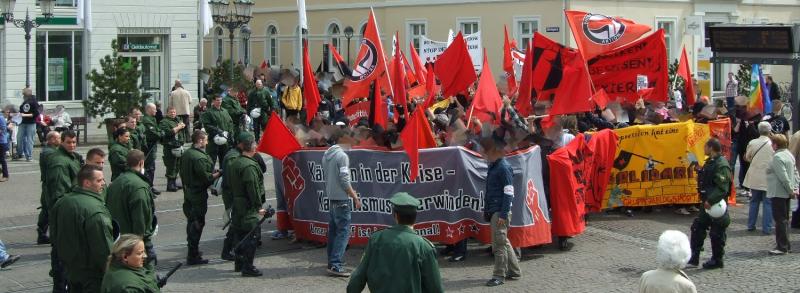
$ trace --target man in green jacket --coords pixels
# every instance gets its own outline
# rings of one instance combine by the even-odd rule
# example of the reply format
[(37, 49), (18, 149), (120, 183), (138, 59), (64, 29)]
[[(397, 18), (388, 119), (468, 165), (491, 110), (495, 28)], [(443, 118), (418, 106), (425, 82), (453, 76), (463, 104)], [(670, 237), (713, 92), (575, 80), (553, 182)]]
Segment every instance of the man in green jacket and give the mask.
[(154, 188), (154, 179), (156, 166), (155, 163), (158, 143), (162, 136), (162, 132), (156, 120), (155, 116), (157, 110), (155, 104), (150, 103), (145, 106), (145, 115), (142, 117), (141, 124), (144, 129), (144, 134), (146, 142), (143, 152), (146, 154), (145, 169), (145, 173), (149, 183), (152, 185), (151, 189), (155, 195), (160, 195), (160, 191)]
[(192, 138), (193, 146), (184, 153), (181, 162), (180, 175), (181, 179), (186, 185), (183, 190), (184, 194), (183, 212), (187, 219), (187, 229), (186, 227), (188, 247), (187, 265), (207, 264), (208, 260), (202, 258), (199, 249), (199, 243), (205, 223), (205, 217), (207, 210), (208, 193), (207, 192), (208, 187), (221, 175), (219, 171), (214, 171), (211, 159), (204, 150), (208, 142), (208, 137), (205, 132), (198, 130), (193, 133)]
[(50, 131), (46, 137), (46, 144), (42, 149), (39, 156), (40, 180), (42, 183), (42, 191), (40, 197), (40, 211), (37, 223), (37, 245), (50, 244), (50, 240), (47, 233), (49, 223), (48, 216), (48, 210), (46, 200), (48, 194), (46, 185), (44, 184), (47, 172), (47, 159), (48, 155), (56, 151), (61, 143), (61, 136), (59, 132), (55, 131)]
[(691, 243), (692, 255), (687, 266), (697, 267), (699, 263), (699, 256), (707, 234), (711, 237), (712, 258), (703, 264), (704, 269), (715, 269), (723, 267), (724, 248), (726, 240), (726, 230), (731, 221), (727, 209), (721, 217), (713, 218), (705, 211), (721, 201), (726, 201), (730, 193), (731, 183), (731, 170), (726, 159), (721, 154), (722, 144), (715, 138), (711, 138), (706, 144), (704, 149), (707, 159), (698, 176), (698, 186), (699, 196), (705, 208), (700, 213), (691, 226)]
[[(47, 190), (45, 198), (45, 204), (43, 208), (48, 210), (48, 222), (52, 223), (52, 209), (57, 200), (72, 191), (73, 186), (77, 185), (77, 176), (81, 166), (82, 158), (75, 151), (77, 144), (77, 136), (75, 132), (68, 130), (61, 133), (61, 142), (60, 147), (55, 150), (46, 157), (46, 163), (45, 167), (43, 189)], [(67, 283), (65, 273), (57, 252), (55, 246), (52, 246), (51, 253), (51, 276), (53, 276), (53, 292), (66, 292)]]
[(167, 108), (167, 116), (160, 123), (160, 127), (163, 135), (161, 139), (161, 142), (163, 146), (163, 160), (166, 168), (167, 186), (167, 192), (174, 192), (182, 188), (182, 186), (176, 183), (178, 174), (178, 167), (180, 158), (173, 154), (173, 149), (181, 148), (184, 140), (184, 133), (183, 129), (187, 126), (177, 117), (176, 109), (171, 106)]
[(415, 221), (420, 201), (407, 193), (397, 193), (389, 200), (393, 205), (393, 215), (398, 225), (376, 232), (371, 236), (361, 262), (352, 275), (347, 287), (347, 292), (361, 292), (367, 284), (371, 292), (443, 292), (436, 254), (433, 244), (426, 239), (416, 234), (413, 228)]
[(155, 207), (149, 184), (143, 174), (145, 157), (144, 153), (138, 150), (131, 150), (126, 157), (126, 170), (108, 187), (106, 204), (113, 220), (118, 223), (121, 234), (133, 234), (141, 236), (144, 242), (147, 255), (147, 269), (152, 270), (157, 261), (152, 240), (156, 226)]
[(72, 192), (59, 199), (51, 210), (50, 224), (54, 248), (58, 251), (58, 255), (64, 266), (67, 276), (70, 292), (99, 292), (111, 247), (114, 240), (111, 216), (103, 201), (101, 192), (105, 183), (102, 169), (94, 165), (85, 165), (79, 171), (77, 177), (79, 184)]
[[(258, 163), (253, 157), (257, 155), (253, 135), (247, 132), (242, 132), (238, 137), (242, 145), (242, 155), (235, 158), (228, 164), (226, 173), (230, 175), (230, 189), (233, 196), (231, 219), (231, 228), (234, 232), (234, 243), (239, 244), (235, 252), (236, 256), (235, 271), (246, 277), (254, 277), (263, 275), (260, 271), (254, 267), (253, 263), (258, 240), (256, 235), (259, 231), (259, 215), (263, 216), (266, 211), (262, 207), (262, 198), (265, 194), (263, 178), (263, 174)], [(249, 233), (255, 229), (256, 233)]]
[[(211, 159), (212, 166), (216, 165), (218, 159), (220, 162), (220, 168), (222, 168), (222, 161), (230, 145), (234, 145), (233, 139), (234, 131), (234, 126), (231, 117), (226, 110), (222, 108), (222, 96), (214, 96), (212, 99), (212, 107), (202, 114), (201, 119), (201, 124), (202, 126), (208, 134), (208, 140), (212, 142), (208, 146), (207, 152)], [(224, 137), (227, 141), (223, 144), (218, 144), (214, 142), (216, 136)]]
[[(272, 97), (273, 93), (269, 88), (264, 86), (262, 80), (256, 80), (255, 84), (256, 88), (249, 94), (247, 106), (248, 112), (253, 120), (253, 129), (255, 136), (255, 141), (260, 141), (260, 136), (271, 114), (276, 108), (276, 106)], [(258, 117), (253, 117), (254, 109), (258, 109), (259, 115)]]
[[(240, 141), (235, 147), (230, 149), (225, 156), (221, 164), (223, 166), (222, 173), (222, 196), (225, 212), (230, 217), (233, 201), (233, 195), (231, 183), (233, 176), (231, 172), (233, 170), (230, 166), (234, 159), (241, 155), (242, 141)], [(235, 258), (231, 251), (235, 235), (234, 229), (229, 228), (226, 233), (221, 254), (221, 259), (231, 261), (235, 260)]]
[(242, 120), (246, 112), (239, 101), (235, 94), (234, 90), (232, 88), (227, 91), (227, 95), (223, 98), (222, 102), (221, 107), (227, 111), (230, 116), (232, 120), (233, 126), (232, 138), (238, 137), (239, 132), (242, 131)]
[(126, 128), (118, 128), (113, 135), (115, 140), (109, 147), (109, 162), (111, 166), (112, 175), (111, 180), (112, 182), (120, 175), (124, 172), (127, 167), (127, 156), (130, 150), (130, 143), (131, 137), (130, 130)]
[[(143, 128), (138, 125), (138, 116), (128, 116), (126, 126), (130, 133), (130, 137), (128, 149), (133, 149), (144, 150), (145, 140), (143, 132)], [(137, 115), (134, 113), (141, 113), (137, 108), (131, 115)]]

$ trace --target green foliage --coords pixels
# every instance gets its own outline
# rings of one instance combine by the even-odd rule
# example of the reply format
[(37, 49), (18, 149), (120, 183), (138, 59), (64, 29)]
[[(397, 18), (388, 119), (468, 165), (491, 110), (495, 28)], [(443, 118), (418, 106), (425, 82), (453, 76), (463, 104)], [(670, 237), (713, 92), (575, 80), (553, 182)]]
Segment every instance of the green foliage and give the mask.
[(749, 96), (751, 88), (751, 77), (752, 65), (748, 64), (741, 64), (737, 72), (735, 77), (738, 83), (738, 90), (739, 94), (745, 96)]
[(219, 93), (223, 91), (223, 87), (227, 88), (232, 84), (235, 89), (243, 89), (248, 93), (254, 86), (253, 82), (244, 74), (245, 66), (241, 64), (237, 64), (233, 67), (234, 75), (233, 83), (231, 82), (230, 71), (231, 60), (225, 60), (214, 67), (210, 68), (209, 88), (211, 89), (213, 93)]
[(670, 63), (668, 67), (668, 75), (669, 85), (671, 89), (673, 85), (677, 85), (679, 89), (683, 88), (685, 84), (685, 80), (682, 78), (678, 80), (677, 84), (675, 84), (675, 80), (678, 76), (677, 74), (677, 70), (679, 63), (678, 59), (675, 59), (674, 62)]
[(107, 55), (99, 61), (103, 72), (98, 72), (97, 69), (93, 69), (87, 74), (87, 78), (91, 83), (91, 94), (83, 103), (87, 117), (101, 117), (112, 112), (117, 119), (125, 116), (131, 108), (141, 106), (148, 96), (141, 91), (138, 85), (138, 81), (142, 73), (139, 69), (140, 61), (129, 58), (124, 58), (118, 54), (118, 45), (116, 39), (111, 42), (112, 51), (112, 55)]

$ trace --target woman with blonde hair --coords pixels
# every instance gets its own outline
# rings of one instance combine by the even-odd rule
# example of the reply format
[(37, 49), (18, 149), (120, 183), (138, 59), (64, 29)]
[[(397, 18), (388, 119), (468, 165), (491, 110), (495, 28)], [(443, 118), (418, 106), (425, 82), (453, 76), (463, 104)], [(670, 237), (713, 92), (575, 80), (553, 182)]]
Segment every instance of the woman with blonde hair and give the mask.
[(144, 267), (147, 257), (145, 250), (144, 242), (141, 236), (130, 234), (123, 234), (114, 244), (109, 257), (108, 266), (102, 282), (101, 293), (122, 292), (160, 292), (154, 272), (146, 270)]

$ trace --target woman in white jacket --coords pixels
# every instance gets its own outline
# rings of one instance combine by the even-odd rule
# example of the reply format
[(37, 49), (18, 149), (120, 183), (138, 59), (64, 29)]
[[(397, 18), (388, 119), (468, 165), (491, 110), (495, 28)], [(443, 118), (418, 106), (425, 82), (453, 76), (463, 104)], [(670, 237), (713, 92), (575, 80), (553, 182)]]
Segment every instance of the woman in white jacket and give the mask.
[(745, 159), (750, 162), (750, 166), (747, 172), (744, 182), (744, 186), (751, 189), (752, 196), (749, 204), (748, 225), (747, 227), (748, 231), (754, 231), (759, 212), (759, 205), (763, 204), (762, 232), (767, 235), (771, 233), (772, 227), (772, 210), (770, 201), (766, 199), (766, 195), (768, 186), (767, 177), (767, 170), (772, 160), (774, 153), (770, 139), (772, 128), (768, 122), (762, 121), (757, 126), (760, 137), (751, 141), (746, 148)]

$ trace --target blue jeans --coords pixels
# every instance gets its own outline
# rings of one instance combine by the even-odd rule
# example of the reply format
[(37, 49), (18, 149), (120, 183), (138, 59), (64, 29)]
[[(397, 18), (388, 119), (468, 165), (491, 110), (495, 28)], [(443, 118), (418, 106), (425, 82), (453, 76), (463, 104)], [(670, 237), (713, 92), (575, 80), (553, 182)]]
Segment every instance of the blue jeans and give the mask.
[(31, 159), (33, 150), (34, 140), (36, 133), (36, 124), (32, 123), (31, 124), (21, 123), (18, 128), (19, 134), (18, 139), (19, 139), (17, 148), (18, 154), (20, 158), (24, 157), (27, 159)]
[(350, 206), (350, 200), (329, 200), (329, 205), (330, 219), (328, 227), (328, 242), (327, 246), (328, 264), (328, 268), (337, 267), (341, 267), (343, 263), (342, 259), (349, 240), (350, 234), (351, 213)]
[(762, 227), (762, 233), (770, 233), (772, 229), (772, 220), (773, 222), (772, 212), (771, 201), (766, 198), (766, 191), (761, 190), (751, 189), (751, 193), (752, 197), (749, 203), (748, 226), (749, 230), (755, 229), (755, 226), (758, 218), (759, 210), (759, 205), (763, 204)]
[(0, 239), (0, 263), (4, 262), (8, 259), (9, 255), (7, 254), (6, 249), (4, 244)]

